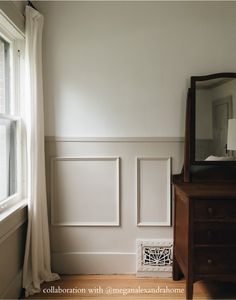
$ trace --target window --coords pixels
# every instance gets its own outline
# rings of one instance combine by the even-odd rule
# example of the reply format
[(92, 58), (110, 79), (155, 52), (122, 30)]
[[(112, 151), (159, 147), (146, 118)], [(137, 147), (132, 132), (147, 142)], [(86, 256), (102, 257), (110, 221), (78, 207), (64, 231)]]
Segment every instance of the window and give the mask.
[(22, 142), (21, 122), (22, 110), (21, 96), (22, 92), (21, 80), (22, 76), (23, 36), (9, 21), (5, 19), (0, 11), (0, 213), (13, 205), (17, 202), (23, 199), (24, 195), (23, 177)]

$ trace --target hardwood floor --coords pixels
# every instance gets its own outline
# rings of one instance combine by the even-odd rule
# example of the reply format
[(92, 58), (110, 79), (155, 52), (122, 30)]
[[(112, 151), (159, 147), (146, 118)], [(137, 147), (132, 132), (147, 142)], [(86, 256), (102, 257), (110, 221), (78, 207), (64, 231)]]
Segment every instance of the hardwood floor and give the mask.
[[(44, 283), (42, 287), (42, 292), (26, 299), (77, 299), (86, 300), (91, 299), (108, 300), (106, 299), (118, 300), (126, 298), (131, 299), (185, 299), (185, 280), (175, 281), (171, 279), (151, 278), (138, 278), (134, 275), (63, 275), (59, 281)], [(236, 299), (236, 283), (208, 283), (198, 282), (194, 284), (194, 299)]]

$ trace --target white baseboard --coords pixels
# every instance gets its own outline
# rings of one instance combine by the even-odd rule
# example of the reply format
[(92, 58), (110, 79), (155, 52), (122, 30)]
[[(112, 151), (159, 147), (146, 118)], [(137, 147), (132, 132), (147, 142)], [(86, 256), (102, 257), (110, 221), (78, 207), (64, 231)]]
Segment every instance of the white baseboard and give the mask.
[(3, 293), (4, 294), (0, 295), (0, 299), (19, 299), (22, 289), (22, 271), (20, 271), (15, 277), (7, 288)]
[(138, 277), (150, 277), (165, 278), (171, 278), (172, 276), (172, 272), (166, 272), (155, 271), (151, 272), (137, 272), (136, 275)]
[(68, 253), (52, 253), (52, 265), (53, 271), (62, 274), (127, 274), (136, 273), (136, 253), (100, 253), (94, 252), (92, 253), (70, 252)]

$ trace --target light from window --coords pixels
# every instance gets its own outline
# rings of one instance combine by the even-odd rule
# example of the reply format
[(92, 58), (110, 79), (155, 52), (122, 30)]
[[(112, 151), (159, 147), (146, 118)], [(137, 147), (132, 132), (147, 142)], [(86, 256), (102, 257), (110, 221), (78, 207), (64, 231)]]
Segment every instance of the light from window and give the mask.
[(0, 113), (10, 114), (10, 52), (9, 54), (10, 47), (9, 43), (0, 38)]
[(22, 130), (22, 118), (25, 109), (24, 96), (24, 67), (24, 35), (4, 13), (0, 8), (0, 221), (17, 208), (25, 203), (24, 199), (27, 199), (26, 190), (26, 144), (25, 137)]
[(18, 151), (19, 153), (19, 143), (18, 139), (19, 119), (18, 113), (16, 110), (17, 104), (16, 95), (12, 92), (14, 87), (13, 78), (16, 78), (15, 74), (11, 74), (15, 69), (11, 57), (13, 54), (13, 49), (11, 49), (12, 44), (0, 37), (0, 203), (2, 203), (9, 198), (19, 192), (17, 184), (19, 179), (17, 174), (17, 169), (19, 166), (17, 159), (19, 158)]
[(0, 117), (0, 201), (7, 199), (10, 196), (16, 193), (17, 191), (16, 162), (16, 121), (5, 120)]

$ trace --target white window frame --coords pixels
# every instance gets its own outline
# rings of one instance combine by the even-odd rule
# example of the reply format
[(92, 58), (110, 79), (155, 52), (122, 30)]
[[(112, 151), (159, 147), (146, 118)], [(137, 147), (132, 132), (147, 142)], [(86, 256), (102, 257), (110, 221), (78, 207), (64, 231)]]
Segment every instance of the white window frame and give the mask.
[(23, 68), (24, 64), (24, 35), (4, 13), (4, 12), (0, 10), (0, 35), (4, 40), (10, 44), (10, 114), (4, 114), (0, 113), (0, 118), (7, 120), (16, 122), (16, 179), (17, 183), (16, 188), (16, 193), (1, 201), (0, 202), (0, 221), (1, 219), (1, 214), (15, 207), (27, 202), (25, 200), (26, 196), (26, 165), (25, 167), (26, 161), (23, 154), (25, 147), (25, 140), (23, 139), (22, 122), (24, 103), (23, 105), (24, 91), (23, 87), (24, 85), (24, 72)]

